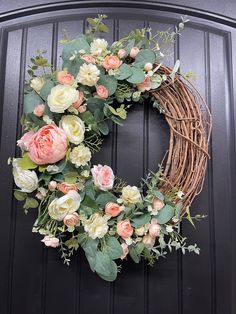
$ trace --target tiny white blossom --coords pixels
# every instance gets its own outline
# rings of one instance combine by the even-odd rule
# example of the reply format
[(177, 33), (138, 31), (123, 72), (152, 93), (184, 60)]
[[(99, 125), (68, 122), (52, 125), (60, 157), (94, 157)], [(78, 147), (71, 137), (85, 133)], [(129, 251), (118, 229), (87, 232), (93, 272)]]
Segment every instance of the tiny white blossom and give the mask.
[(125, 240), (125, 241), (127, 245), (131, 245), (133, 242), (131, 237), (130, 237)]
[(166, 227), (166, 231), (169, 233), (173, 232), (173, 227), (171, 225), (167, 225)]
[(55, 165), (49, 165), (49, 167), (48, 165), (46, 169), (47, 171), (48, 172), (57, 172), (59, 169), (59, 167)]
[(52, 119), (50, 119), (48, 115), (44, 115), (43, 117), (43, 121), (47, 123), (48, 124), (50, 124), (54, 123)]

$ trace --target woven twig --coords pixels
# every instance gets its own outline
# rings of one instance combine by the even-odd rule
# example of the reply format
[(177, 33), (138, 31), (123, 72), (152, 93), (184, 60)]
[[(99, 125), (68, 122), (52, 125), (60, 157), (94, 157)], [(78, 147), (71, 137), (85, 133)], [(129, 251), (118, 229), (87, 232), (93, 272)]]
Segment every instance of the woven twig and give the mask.
[(163, 193), (167, 193), (174, 187), (183, 192), (184, 196), (182, 201), (183, 205), (183, 213), (189, 205), (190, 206), (196, 195), (201, 192), (204, 180), (207, 163), (209, 157), (208, 148), (212, 125), (211, 115), (207, 106), (204, 100), (190, 82), (186, 80), (179, 74), (177, 73), (173, 83), (169, 76), (172, 71), (169, 67), (161, 66), (159, 72), (167, 75), (167, 80), (157, 89), (152, 93), (164, 111), (165, 118), (170, 128), (170, 133), (169, 148), (164, 169), (163, 175), (167, 180), (162, 184), (160, 188)]

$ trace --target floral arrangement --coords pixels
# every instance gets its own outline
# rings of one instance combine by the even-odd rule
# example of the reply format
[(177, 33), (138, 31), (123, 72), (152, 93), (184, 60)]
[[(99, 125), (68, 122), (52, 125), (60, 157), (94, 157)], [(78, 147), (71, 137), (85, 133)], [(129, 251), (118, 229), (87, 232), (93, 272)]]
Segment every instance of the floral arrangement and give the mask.
[[(31, 208), (38, 208), (38, 215), (32, 229), (45, 237), (41, 240), (47, 247), (60, 248), (62, 258), (67, 265), (73, 253), (81, 247), (84, 251), (92, 271), (97, 273), (103, 280), (112, 281), (116, 279), (120, 263), (129, 254), (136, 264), (143, 257), (151, 264), (160, 257), (164, 257), (168, 251), (177, 250), (199, 253), (197, 245), (186, 245), (186, 239), (180, 233), (180, 223), (185, 217), (193, 224), (193, 218), (198, 219), (202, 216), (191, 217), (188, 209), (183, 212), (182, 200), (186, 195), (175, 187), (165, 195), (158, 187), (166, 180), (161, 167), (156, 173), (151, 172), (143, 179), (140, 187), (128, 185), (116, 176), (108, 165), (91, 165), (91, 158), (102, 146), (102, 137), (109, 133), (108, 120), (120, 125), (126, 117), (128, 109), (138, 103), (142, 103), (148, 98), (152, 101), (153, 106), (162, 111), (149, 91), (159, 88), (167, 79), (167, 75), (158, 73), (164, 54), (160, 44), (173, 43), (175, 37), (184, 28), (185, 18), (174, 31), (158, 32), (153, 35), (151, 29), (137, 29), (110, 46), (106, 40), (96, 37), (97, 32), (107, 32), (108, 28), (102, 20), (106, 17), (100, 14), (96, 19), (89, 18), (86, 33), (70, 40), (67, 34), (61, 42), (65, 45), (62, 54), (63, 63), (61, 71), (54, 70), (44, 57), (44, 51), (31, 58), (32, 63), (28, 71), (30, 78), (25, 84), (24, 111), (21, 119), (24, 135), (16, 142), (22, 153), (21, 157), (8, 160), (13, 166), (14, 181), (17, 187), (14, 192), (16, 199), (24, 202), (25, 213)], [(179, 65), (178, 60), (169, 78), (174, 81)]]

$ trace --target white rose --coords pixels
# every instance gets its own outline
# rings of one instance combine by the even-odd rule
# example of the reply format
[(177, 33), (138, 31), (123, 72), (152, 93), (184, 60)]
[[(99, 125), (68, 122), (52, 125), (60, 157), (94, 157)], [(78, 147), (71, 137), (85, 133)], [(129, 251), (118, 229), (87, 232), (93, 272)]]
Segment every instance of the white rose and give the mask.
[(109, 217), (105, 215), (105, 216), (100, 215), (102, 214), (96, 213), (92, 215), (91, 215), (89, 219), (85, 220), (83, 223), (85, 231), (88, 232), (89, 237), (93, 238), (91, 239), (101, 238), (107, 233), (108, 229), (107, 220), (108, 222)]
[(15, 184), (20, 188), (22, 192), (30, 193), (37, 189), (38, 187), (38, 179), (37, 175), (35, 171), (25, 170), (17, 166), (18, 161), (15, 159), (13, 163), (13, 173)]
[(71, 86), (63, 85), (59, 84), (51, 89), (51, 93), (49, 95), (47, 99), (49, 107), (52, 112), (61, 113), (62, 113), (68, 108), (75, 102), (77, 101), (79, 97), (79, 93), (76, 89)]
[(75, 164), (76, 167), (84, 166), (86, 165), (89, 160), (90, 162), (91, 156), (91, 152), (88, 147), (82, 146), (84, 145), (80, 145), (76, 147), (75, 147), (70, 154), (70, 159), (73, 164)]
[(66, 194), (62, 197), (58, 198), (55, 198), (49, 205), (48, 210), (50, 217), (56, 220), (61, 221), (62, 221), (67, 214), (69, 214), (73, 213), (79, 208), (81, 200), (81, 198), (77, 191), (71, 190)]
[(59, 123), (60, 128), (62, 128), (66, 134), (70, 142), (77, 145), (81, 143), (84, 139), (85, 127), (84, 122), (78, 117), (74, 115), (65, 115), (64, 117), (63, 115)]
[(43, 78), (39, 77), (36, 77), (32, 79), (30, 83), (30, 87), (34, 89), (37, 93), (41, 93), (40, 92), (45, 82)]
[(95, 86), (97, 82), (99, 79), (100, 70), (98, 69), (96, 65), (84, 63), (80, 68), (80, 69), (76, 78), (78, 82), (84, 85), (90, 86)]
[(90, 52), (94, 55), (98, 56), (102, 54), (106, 49), (108, 45), (108, 42), (104, 39), (99, 39), (100, 38), (93, 40), (93, 41), (90, 46)]
[(124, 203), (125, 204), (135, 204), (140, 202), (141, 200), (141, 195), (137, 187), (136, 186), (132, 186), (128, 185), (129, 186), (125, 186), (122, 190), (122, 196), (121, 196)]

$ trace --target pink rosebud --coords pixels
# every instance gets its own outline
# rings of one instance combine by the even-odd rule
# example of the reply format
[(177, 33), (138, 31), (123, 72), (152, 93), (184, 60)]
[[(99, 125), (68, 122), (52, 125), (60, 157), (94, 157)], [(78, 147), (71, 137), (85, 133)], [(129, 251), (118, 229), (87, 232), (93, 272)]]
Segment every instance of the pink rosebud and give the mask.
[(95, 64), (96, 62), (95, 58), (88, 54), (84, 54), (86, 55), (82, 55), (81, 58), (82, 59), (87, 62), (90, 63)]
[(115, 217), (119, 215), (122, 210), (120, 206), (118, 204), (111, 202), (110, 202), (106, 204), (105, 209), (106, 214), (112, 217)]
[(79, 110), (80, 106), (82, 106), (82, 102), (83, 103), (85, 99), (84, 97), (84, 93), (80, 91), (79, 92), (79, 96), (76, 102), (75, 101), (72, 105), (75, 109)]
[(137, 55), (139, 52), (140, 51), (138, 47), (133, 47), (130, 52), (130, 57), (134, 59)]
[(102, 64), (102, 65), (106, 70), (115, 69), (119, 68), (122, 63), (122, 61), (116, 56), (106, 56), (103, 61)]
[(42, 242), (48, 247), (50, 247), (55, 248), (59, 246), (59, 239), (53, 236), (48, 236), (46, 235), (43, 240), (40, 241)]
[(98, 85), (96, 89), (97, 95), (102, 98), (105, 99), (108, 97), (108, 91), (105, 86), (101, 85)]
[(55, 190), (57, 187), (57, 182), (55, 181), (50, 181), (48, 185), (48, 189), (51, 191), (55, 191)]
[(17, 145), (21, 148), (22, 151), (28, 151), (28, 145), (33, 136), (34, 136), (35, 132), (31, 131), (28, 132), (27, 132), (17, 141)]
[(150, 63), (146, 63), (144, 67), (145, 71), (149, 71), (153, 69), (153, 65)]
[(82, 105), (77, 109), (79, 112), (80, 113), (82, 113), (86, 111), (86, 105), (84, 105), (86, 104)]
[(42, 117), (44, 113), (45, 109), (45, 105), (43, 104), (38, 104), (34, 109), (33, 113), (38, 117)]
[(72, 75), (67, 71), (59, 71), (57, 74), (57, 80), (60, 84), (65, 85), (72, 85), (74, 82), (74, 76)]
[(149, 233), (152, 238), (155, 238), (160, 235), (160, 232), (161, 228), (159, 224), (155, 223), (151, 223), (149, 226)]
[(65, 194), (69, 193), (68, 192), (72, 190), (77, 191), (78, 189), (77, 190), (77, 186), (76, 184), (72, 184), (64, 182), (60, 183), (57, 186), (58, 190)]
[(96, 186), (101, 190), (106, 191), (110, 189), (112, 189), (114, 182), (115, 177), (113, 172), (111, 168), (110, 167), (106, 165), (103, 166), (99, 164), (97, 166), (93, 166), (93, 167), (91, 170), (91, 171), (95, 185)]
[(155, 238), (151, 237), (150, 234), (148, 234), (143, 237), (143, 242), (146, 247), (151, 248), (154, 246), (155, 242)]
[(149, 76), (146, 76), (144, 81), (141, 83), (136, 84), (138, 88), (138, 90), (142, 92), (147, 91), (149, 91), (151, 88), (151, 80)]
[(74, 212), (75, 213), (67, 214), (65, 217), (63, 221), (66, 226), (69, 227), (73, 227), (79, 223), (79, 217), (78, 213)]
[(126, 54), (126, 51), (124, 49), (120, 49), (117, 54), (120, 59), (124, 58)]
[(123, 250), (123, 253), (121, 257), (119, 258), (123, 259), (127, 256), (129, 252), (128, 245), (126, 243), (122, 243), (121, 246)]
[(164, 207), (165, 203), (157, 197), (156, 197), (153, 199), (152, 206), (155, 211), (158, 211)]
[(118, 235), (120, 235), (124, 240), (132, 236), (133, 232), (133, 229), (131, 225), (129, 220), (128, 219), (126, 220), (122, 220), (117, 223), (117, 231)]

